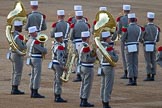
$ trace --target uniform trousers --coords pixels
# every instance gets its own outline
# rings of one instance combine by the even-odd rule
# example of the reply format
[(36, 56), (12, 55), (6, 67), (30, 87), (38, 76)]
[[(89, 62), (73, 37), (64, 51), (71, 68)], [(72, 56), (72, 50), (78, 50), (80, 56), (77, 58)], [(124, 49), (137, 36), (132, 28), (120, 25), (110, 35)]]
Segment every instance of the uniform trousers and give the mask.
[(62, 76), (63, 72), (62, 66), (61, 68), (59, 64), (53, 64), (53, 68), (55, 71), (54, 83), (53, 86), (54, 84), (53, 89), (55, 94), (60, 95), (62, 92), (62, 81), (60, 77)]
[(127, 64), (128, 76), (129, 78), (133, 78), (138, 76), (138, 52), (130, 52), (132, 53), (127, 52)]
[(103, 102), (109, 102), (110, 100), (113, 87), (114, 81), (114, 71), (113, 67), (109, 66), (102, 66), (101, 79), (101, 85), (100, 92), (101, 98)]
[(93, 67), (89, 67), (81, 66), (81, 74), (82, 80), (80, 90), (80, 97), (84, 99), (88, 99), (90, 95), (92, 85), (94, 74), (94, 72)]
[(35, 89), (39, 89), (40, 87), (41, 76), (42, 62), (42, 58), (31, 58), (31, 68), (32, 66), (30, 81), (30, 88)]
[(11, 59), (13, 66), (12, 80), (12, 85), (20, 85), (21, 78), (22, 74), (23, 66), (23, 61), (24, 57), (19, 55), (16, 53), (11, 53)]

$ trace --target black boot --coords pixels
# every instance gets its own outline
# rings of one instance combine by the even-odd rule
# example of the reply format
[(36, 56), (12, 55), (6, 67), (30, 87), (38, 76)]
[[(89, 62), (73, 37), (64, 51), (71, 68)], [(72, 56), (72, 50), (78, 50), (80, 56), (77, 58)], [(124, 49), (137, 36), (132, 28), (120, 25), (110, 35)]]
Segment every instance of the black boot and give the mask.
[(129, 78), (129, 82), (128, 82), (127, 86), (132, 86), (133, 84), (133, 79), (131, 78)]
[(123, 79), (128, 79), (127, 75), (128, 73), (126, 69), (124, 72), (124, 75), (120, 78)]
[(80, 98), (80, 106), (81, 106), (83, 102), (83, 98), (81, 96)]
[(131, 85), (136, 86), (137, 86), (137, 77), (134, 77), (133, 84)]
[(17, 85), (12, 85), (12, 87), (11, 94), (14, 95), (21, 95), (25, 94), (25, 93), (19, 90)]
[(80, 73), (79, 75), (78, 73), (76, 79), (73, 80), (73, 82), (78, 82), (82, 81)]
[(110, 107), (109, 102), (103, 102), (103, 108), (111, 108), (111, 105)]
[(45, 96), (43, 96), (38, 93), (38, 89), (33, 89), (32, 93), (33, 92), (31, 95), (31, 98), (45, 98)]
[(147, 74), (147, 77), (142, 81), (151, 81), (151, 77), (150, 74)]
[(60, 103), (64, 103), (68, 101), (63, 99), (63, 97), (62, 99), (60, 95), (56, 94), (55, 95), (55, 100), (53, 101)]
[(152, 74), (151, 79), (150, 77), (150, 81), (155, 81), (155, 74)]
[(31, 90), (31, 95), (30, 95), (32, 99), (33, 93), (33, 88), (29, 89)]
[(87, 102), (87, 99), (83, 99), (81, 105), (80, 103), (80, 107), (94, 107), (94, 105), (90, 103)]

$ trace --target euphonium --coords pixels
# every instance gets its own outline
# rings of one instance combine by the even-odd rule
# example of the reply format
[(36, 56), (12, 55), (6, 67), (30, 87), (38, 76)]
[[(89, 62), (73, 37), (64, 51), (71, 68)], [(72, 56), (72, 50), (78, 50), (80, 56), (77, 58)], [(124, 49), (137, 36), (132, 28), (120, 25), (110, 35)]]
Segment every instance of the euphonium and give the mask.
[(72, 72), (72, 66), (73, 66), (76, 55), (76, 54), (73, 53), (72, 48), (72, 44), (71, 40), (68, 40), (68, 46), (67, 47), (68, 51), (68, 55), (65, 67), (67, 67), (67, 71), (64, 71), (61, 77), (60, 77), (63, 82), (68, 82), (69, 80), (70, 75)]
[(95, 17), (96, 23), (94, 27), (94, 34), (95, 42), (98, 47), (100, 51), (106, 59), (111, 65), (112, 66), (116, 66), (116, 62), (114, 62), (111, 58), (111, 57), (107, 52), (101, 43), (101, 41), (100, 36), (101, 32), (106, 31), (115, 32), (116, 27), (116, 23), (115, 20), (111, 14), (107, 11), (99, 11), (96, 15), (96, 19)]
[[(23, 2), (17, 1), (19, 2), (16, 2), (13, 10), (8, 14), (7, 18), (6, 33), (6, 37), (8, 41), (11, 48), (20, 55), (26, 55), (26, 50), (21, 50), (15, 42), (13, 38), (13, 36), (11, 32), (12, 31), (13, 23), (15, 20), (21, 20), (24, 24), (26, 21), (27, 16), (26, 18), (26, 12), (22, 3)], [(24, 38), (25, 40), (25, 37)]]

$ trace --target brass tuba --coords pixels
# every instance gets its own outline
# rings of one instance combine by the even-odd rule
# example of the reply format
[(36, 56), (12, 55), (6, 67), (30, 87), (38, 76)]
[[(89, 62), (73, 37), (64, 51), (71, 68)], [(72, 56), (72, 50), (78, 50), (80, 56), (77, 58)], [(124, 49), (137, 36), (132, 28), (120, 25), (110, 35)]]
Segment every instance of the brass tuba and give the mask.
[(116, 62), (113, 61), (111, 57), (107, 52), (101, 43), (101, 36), (100, 38), (101, 32), (106, 31), (111, 31), (109, 32), (114, 33), (116, 28), (116, 24), (115, 20), (111, 14), (107, 11), (102, 10), (104, 11), (99, 11), (96, 15), (96, 19), (95, 17), (96, 23), (94, 27), (94, 36), (95, 42), (99, 49), (99, 50), (110, 64), (112, 65), (110, 66), (116, 66)]
[(24, 24), (25, 22), (27, 17), (26, 16), (26, 12), (24, 7), (21, 1), (17, 1), (19, 2), (16, 2), (13, 10), (8, 14), (7, 18), (6, 33), (6, 37), (8, 41), (10, 46), (12, 49), (13, 50), (19, 54), (22, 55), (26, 55), (26, 50), (21, 50), (15, 42), (13, 38), (12, 34), (11, 30), (12, 32), (13, 22), (16, 20), (21, 20)]

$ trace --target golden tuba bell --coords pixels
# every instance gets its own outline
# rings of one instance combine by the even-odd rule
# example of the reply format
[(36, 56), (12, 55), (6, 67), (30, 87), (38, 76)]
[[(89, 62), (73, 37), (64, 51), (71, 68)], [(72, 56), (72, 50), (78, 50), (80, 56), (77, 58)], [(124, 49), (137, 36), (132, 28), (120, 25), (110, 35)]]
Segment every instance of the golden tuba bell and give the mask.
[(19, 2), (16, 2), (13, 10), (8, 14), (7, 18), (6, 33), (6, 37), (8, 41), (11, 48), (20, 55), (26, 55), (26, 50), (21, 50), (15, 42), (13, 38), (12, 34), (11, 30), (12, 32), (13, 22), (16, 20), (21, 20), (24, 24), (26, 21), (27, 16), (26, 18), (26, 12), (24, 7), (21, 1), (17, 1)]
[(116, 66), (116, 62), (113, 61), (111, 57), (107, 52), (101, 43), (101, 37), (100, 39), (101, 32), (106, 31), (111, 31), (109, 32), (114, 33), (116, 28), (116, 24), (115, 20), (111, 14), (107, 11), (106, 11), (102, 10), (104, 11), (99, 11), (96, 15), (96, 19), (95, 17), (96, 23), (94, 27), (94, 36), (95, 42), (99, 49), (99, 50), (110, 64), (112, 66)]

